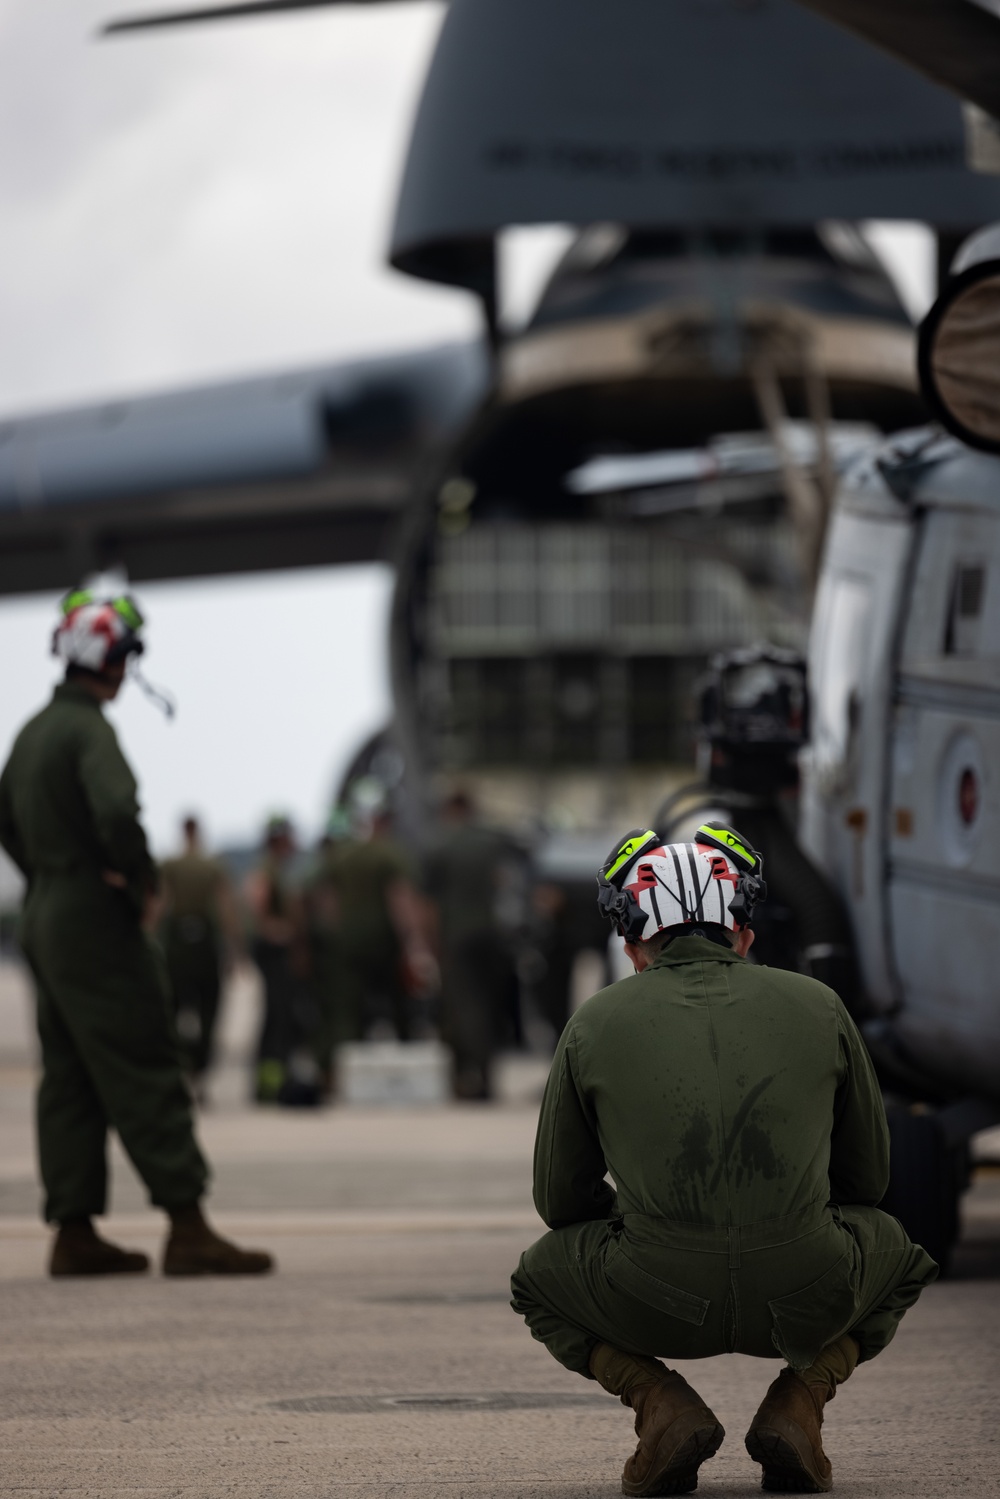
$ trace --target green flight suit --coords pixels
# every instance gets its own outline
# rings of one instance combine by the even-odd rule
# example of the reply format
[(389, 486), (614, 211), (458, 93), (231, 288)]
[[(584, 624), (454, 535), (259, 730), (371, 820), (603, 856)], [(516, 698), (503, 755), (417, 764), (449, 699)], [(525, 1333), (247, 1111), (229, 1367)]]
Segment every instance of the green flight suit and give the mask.
[(513, 1306), (560, 1363), (587, 1376), (590, 1350), (601, 1341), (634, 1353), (688, 1360), (729, 1352), (786, 1358), (793, 1368), (807, 1368), (823, 1347), (847, 1331), (859, 1341), (862, 1360), (875, 1356), (890, 1342), (901, 1316), (938, 1273), (935, 1264), (894, 1219), (876, 1209), (888, 1182), (888, 1136), (882, 1101), (862, 1040), (838, 998), (824, 986), (801, 975), (751, 964), (703, 937), (676, 938), (646, 970), (593, 995), (570, 1020), (555, 1055), (541, 1110), (534, 1162), (534, 1197), (539, 1214), (552, 1230), (526, 1251), (512, 1280)]
[[(37, 1102), (40, 1167), (46, 1194), (45, 1217), (56, 1222), (104, 1213), (107, 1202), (106, 1134), (114, 1127), (155, 1204), (167, 1210), (195, 1203), (204, 1193), (208, 1172), (194, 1136), (189, 1095), (182, 1077), (162, 956), (141, 929), (140, 917), (146, 893), (155, 886), (156, 873), (138, 817), (135, 781), (98, 702), (80, 685), (68, 682), (56, 687), (51, 703), (21, 730), (0, 780), (0, 841), (28, 879), (22, 922), (22, 945), (35, 979), (43, 1071)], [(111, 888), (101, 876), (107, 869), (125, 876), (125, 889)]]
[(181, 1047), (189, 1071), (199, 1077), (211, 1064), (222, 982), (222, 937), (219, 906), (228, 882), (222, 864), (193, 851), (165, 861), (160, 868), (161, 886), (168, 905), (160, 933), (169, 975)]
[(441, 961), (441, 1037), (452, 1052), (455, 1091), (459, 1097), (486, 1098), (491, 1097), (491, 1063), (505, 1036), (512, 992), (517, 995), (512, 951), (498, 923), (497, 908), (503, 866), (511, 862), (516, 852), (510, 840), (497, 831), (468, 822), (448, 830), (430, 852), (425, 869), (425, 888), (439, 909)]
[(363, 1037), (373, 1022), (391, 1022), (401, 1039), (408, 1039), (410, 1031), (410, 1008), (404, 988), (402, 970), (403, 949), (389, 907), (389, 888), (396, 882), (414, 883), (413, 869), (404, 851), (390, 839), (377, 837), (363, 843), (346, 843), (333, 851), (326, 865), (326, 873), (338, 906), (336, 999), (323, 1036), (326, 1049)]

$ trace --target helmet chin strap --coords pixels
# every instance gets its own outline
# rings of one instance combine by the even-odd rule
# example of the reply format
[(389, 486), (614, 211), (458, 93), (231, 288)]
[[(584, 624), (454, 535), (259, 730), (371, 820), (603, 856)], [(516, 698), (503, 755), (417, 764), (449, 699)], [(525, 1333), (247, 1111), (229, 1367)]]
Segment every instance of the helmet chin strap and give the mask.
[(137, 655), (132, 654), (128, 656), (126, 671), (127, 675), (141, 690), (146, 697), (158, 707), (168, 721), (172, 720), (176, 715), (176, 703), (168, 693), (153, 686), (143, 674), (139, 668)]

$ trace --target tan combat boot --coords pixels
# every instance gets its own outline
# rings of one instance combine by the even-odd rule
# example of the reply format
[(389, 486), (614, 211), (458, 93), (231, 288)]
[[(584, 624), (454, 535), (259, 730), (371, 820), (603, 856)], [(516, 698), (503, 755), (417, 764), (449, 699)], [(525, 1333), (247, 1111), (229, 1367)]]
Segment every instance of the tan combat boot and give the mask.
[(721, 1423), (682, 1376), (653, 1358), (625, 1353), (601, 1343), (591, 1353), (590, 1370), (598, 1382), (635, 1411), (635, 1431), (640, 1443), (626, 1463), (622, 1475), (622, 1493), (629, 1496), (653, 1496), (686, 1494), (696, 1489), (700, 1464), (719, 1450), (725, 1434)]
[(188, 1207), (171, 1212), (171, 1229), (165, 1248), (162, 1267), (164, 1275), (190, 1276), (203, 1275), (242, 1275), (267, 1273), (273, 1268), (273, 1257), (266, 1252), (243, 1250), (215, 1233), (206, 1221), (198, 1203)]
[(149, 1269), (149, 1259), (144, 1253), (126, 1250), (103, 1239), (97, 1234), (89, 1218), (80, 1218), (61, 1223), (52, 1248), (48, 1272), (52, 1277), (142, 1273)]
[(826, 1348), (809, 1368), (798, 1372), (786, 1367), (769, 1388), (746, 1434), (745, 1445), (751, 1458), (762, 1465), (762, 1488), (768, 1492), (795, 1493), (824, 1493), (833, 1487), (832, 1469), (823, 1449), (821, 1433), (825, 1403), (834, 1397), (837, 1386), (851, 1376), (859, 1357), (859, 1345), (848, 1334)]

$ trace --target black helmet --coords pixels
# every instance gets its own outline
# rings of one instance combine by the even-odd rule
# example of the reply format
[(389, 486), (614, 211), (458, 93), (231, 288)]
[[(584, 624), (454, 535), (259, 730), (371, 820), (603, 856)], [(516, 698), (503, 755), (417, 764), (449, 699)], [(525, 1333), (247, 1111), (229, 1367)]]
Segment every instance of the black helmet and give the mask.
[(809, 710), (805, 660), (797, 653), (767, 644), (720, 654), (712, 660), (700, 694), (701, 732), (709, 753), (708, 778), (712, 785), (755, 792), (769, 791), (796, 784), (798, 777), (797, 754), (808, 740)]

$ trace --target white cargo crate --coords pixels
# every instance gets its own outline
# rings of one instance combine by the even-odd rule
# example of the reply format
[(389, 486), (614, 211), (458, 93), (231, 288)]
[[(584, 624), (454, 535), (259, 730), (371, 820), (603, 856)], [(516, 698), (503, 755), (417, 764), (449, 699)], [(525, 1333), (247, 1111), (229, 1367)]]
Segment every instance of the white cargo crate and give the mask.
[(389, 1106), (407, 1107), (441, 1105), (450, 1098), (450, 1054), (443, 1044), (435, 1040), (406, 1043), (392, 1040), (348, 1043), (338, 1049), (336, 1060), (339, 1099), (347, 1105), (380, 1107)]

